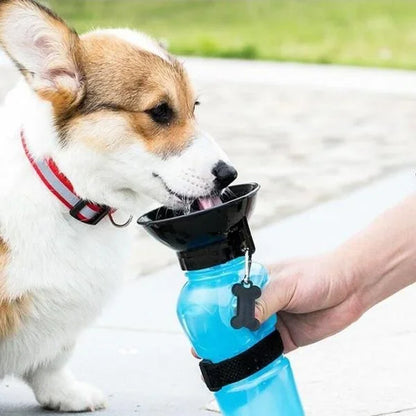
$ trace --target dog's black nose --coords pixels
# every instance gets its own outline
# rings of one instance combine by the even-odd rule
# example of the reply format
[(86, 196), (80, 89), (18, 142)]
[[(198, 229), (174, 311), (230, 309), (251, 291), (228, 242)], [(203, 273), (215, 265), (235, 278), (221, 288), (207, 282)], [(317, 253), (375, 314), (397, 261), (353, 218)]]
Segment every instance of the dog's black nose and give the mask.
[(234, 168), (223, 161), (219, 161), (213, 168), (212, 173), (215, 177), (215, 181), (214, 181), (218, 188), (222, 189), (227, 187), (230, 184), (237, 178), (238, 174), (235, 168)]

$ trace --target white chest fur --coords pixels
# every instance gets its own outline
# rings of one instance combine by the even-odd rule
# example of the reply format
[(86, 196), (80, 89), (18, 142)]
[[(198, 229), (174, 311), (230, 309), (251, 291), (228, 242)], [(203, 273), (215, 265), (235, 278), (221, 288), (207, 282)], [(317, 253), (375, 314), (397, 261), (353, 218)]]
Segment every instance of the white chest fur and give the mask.
[[(40, 180), (26, 158), (19, 137), (20, 127), (24, 127), (35, 154), (44, 153), (48, 146), (53, 146), (53, 128), (50, 124), (49, 107), (34, 97), (22, 84), (9, 98), (8, 106), (0, 111), (0, 234), (9, 246), (11, 257), (3, 276), (6, 295), (12, 299), (24, 295), (30, 299), (30, 314), (15, 335), (0, 341), (0, 377), (10, 373), (21, 375), (36, 364), (54, 357), (64, 347), (72, 343), (78, 332), (94, 318), (122, 278), (124, 261), (129, 237), (125, 231), (114, 228), (106, 218), (96, 226), (85, 225), (71, 218), (66, 209), (50, 192)], [(23, 98), (23, 103), (18, 111), (15, 103)], [(37, 111), (31, 111), (35, 105)]]

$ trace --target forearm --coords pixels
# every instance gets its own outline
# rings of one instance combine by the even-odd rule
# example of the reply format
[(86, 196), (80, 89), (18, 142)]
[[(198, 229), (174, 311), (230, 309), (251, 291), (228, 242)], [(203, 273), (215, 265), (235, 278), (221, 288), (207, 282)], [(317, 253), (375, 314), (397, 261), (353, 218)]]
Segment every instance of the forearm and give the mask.
[(345, 268), (351, 271), (353, 282), (355, 288), (354, 292), (362, 306), (364, 311), (370, 308), (377, 303), (416, 281), (416, 195), (408, 198), (400, 204), (377, 218), (371, 225), (337, 249), (336, 253), (343, 263)]

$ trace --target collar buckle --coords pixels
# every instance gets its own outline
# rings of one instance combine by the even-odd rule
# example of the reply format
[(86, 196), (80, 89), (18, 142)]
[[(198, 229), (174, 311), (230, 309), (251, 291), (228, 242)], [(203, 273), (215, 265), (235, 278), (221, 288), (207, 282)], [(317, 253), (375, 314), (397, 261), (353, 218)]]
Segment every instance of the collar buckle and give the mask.
[(71, 208), (69, 212), (72, 217), (86, 224), (92, 225), (96, 225), (111, 212), (111, 208), (107, 206), (103, 205), (100, 205), (100, 211), (94, 216), (90, 219), (86, 220), (81, 220), (80, 215), (81, 210), (87, 206), (89, 202), (87, 200), (81, 199)]

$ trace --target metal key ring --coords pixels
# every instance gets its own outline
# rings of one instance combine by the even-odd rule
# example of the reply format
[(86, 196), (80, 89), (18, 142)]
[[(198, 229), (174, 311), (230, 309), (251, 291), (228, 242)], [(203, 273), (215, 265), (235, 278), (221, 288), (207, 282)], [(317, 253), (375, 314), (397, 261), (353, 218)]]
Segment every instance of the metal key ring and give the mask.
[(111, 212), (109, 212), (108, 215), (112, 224), (116, 227), (118, 228), (122, 228), (126, 227), (132, 222), (133, 218), (133, 217), (131, 214), (128, 220), (125, 223), (121, 224), (116, 223), (114, 220)]

